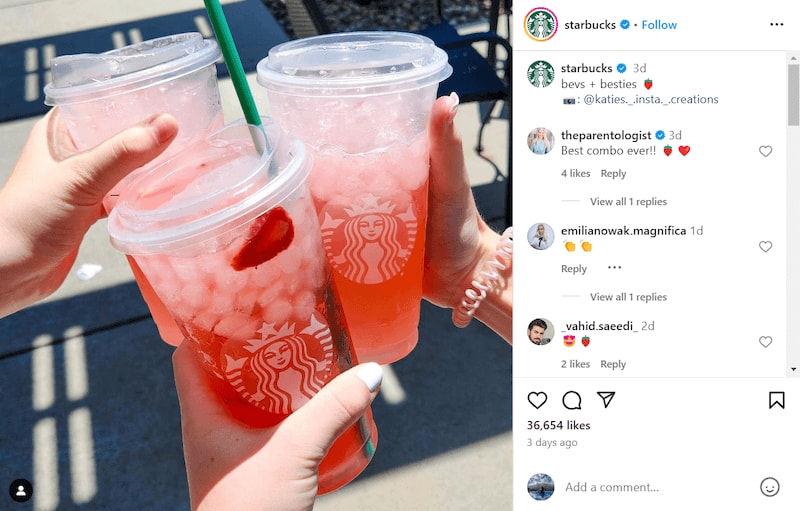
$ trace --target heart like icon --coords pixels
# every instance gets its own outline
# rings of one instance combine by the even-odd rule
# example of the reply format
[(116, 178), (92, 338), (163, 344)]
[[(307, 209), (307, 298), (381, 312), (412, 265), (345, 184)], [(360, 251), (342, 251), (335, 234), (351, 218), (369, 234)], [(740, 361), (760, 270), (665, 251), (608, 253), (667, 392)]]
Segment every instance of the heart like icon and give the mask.
[(685, 156), (689, 153), (690, 149), (690, 146), (679, 146), (679, 152), (684, 156)]
[(759, 248), (765, 253), (769, 251), (772, 247), (772, 242), (770, 241), (761, 241), (759, 244)]
[(772, 150), (772, 147), (768, 145), (763, 145), (759, 147), (759, 151), (762, 156), (767, 157), (771, 154)]
[(772, 343), (772, 337), (770, 336), (761, 336), (759, 339), (759, 343), (765, 348), (769, 347)]
[(542, 392), (530, 392), (528, 395), (528, 401), (534, 408), (538, 409), (546, 403), (547, 397), (546, 393)]

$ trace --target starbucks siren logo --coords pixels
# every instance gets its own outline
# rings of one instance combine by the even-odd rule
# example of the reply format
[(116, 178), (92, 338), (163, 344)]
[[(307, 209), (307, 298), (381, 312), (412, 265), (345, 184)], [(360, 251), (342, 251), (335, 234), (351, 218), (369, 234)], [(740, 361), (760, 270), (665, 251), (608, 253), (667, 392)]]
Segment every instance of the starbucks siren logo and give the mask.
[(320, 224), (324, 247), (334, 269), (346, 279), (361, 284), (379, 284), (392, 278), (403, 270), (416, 241), (418, 223), (409, 197), (405, 211), (390, 200), (382, 201), (372, 194), (367, 194), (348, 207), (338, 208), (330, 204), (320, 212)]
[(545, 61), (534, 61), (529, 67), (527, 73), (528, 80), (534, 87), (541, 88), (549, 86), (552, 82), (554, 78), (554, 69), (552, 65)]
[(333, 350), (331, 333), (324, 319), (314, 311), (305, 326), (287, 322), (280, 326), (263, 322), (261, 329), (257, 330), (260, 336), (249, 340), (230, 340), (220, 349), (221, 361), (226, 379), (245, 399), (255, 406), (273, 414), (288, 415), (310, 400), (330, 378), (333, 361)]
[(540, 42), (546, 41), (553, 37), (557, 31), (558, 25), (557, 18), (552, 10), (542, 7), (538, 7), (531, 10), (524, 18), (524, 22), (526, 33), (534, 40)]

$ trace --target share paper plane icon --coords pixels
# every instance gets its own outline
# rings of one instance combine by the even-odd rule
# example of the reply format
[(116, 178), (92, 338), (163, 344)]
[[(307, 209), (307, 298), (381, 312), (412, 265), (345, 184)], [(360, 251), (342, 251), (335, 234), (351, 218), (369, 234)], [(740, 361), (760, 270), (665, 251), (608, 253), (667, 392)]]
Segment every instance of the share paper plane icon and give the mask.
[(614, 397), (615, 396), (615, 392), (611, 391), (610, 392), (606, 392), (598, 391), (597, 393), (601, 398), (602, 399), (604, 404), (604, 408), (607, 408)]

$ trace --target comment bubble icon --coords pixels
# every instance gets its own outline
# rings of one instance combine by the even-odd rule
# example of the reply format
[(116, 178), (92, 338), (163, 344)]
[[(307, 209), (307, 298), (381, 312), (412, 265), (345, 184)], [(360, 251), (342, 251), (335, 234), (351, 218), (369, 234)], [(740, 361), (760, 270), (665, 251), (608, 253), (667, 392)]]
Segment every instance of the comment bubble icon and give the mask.
[(562, 398), (562, 402), (565, 408), (569, 410), (581, 410), (581, 397), (579, 393), (575, 391), (569, 391), (564, 394)]

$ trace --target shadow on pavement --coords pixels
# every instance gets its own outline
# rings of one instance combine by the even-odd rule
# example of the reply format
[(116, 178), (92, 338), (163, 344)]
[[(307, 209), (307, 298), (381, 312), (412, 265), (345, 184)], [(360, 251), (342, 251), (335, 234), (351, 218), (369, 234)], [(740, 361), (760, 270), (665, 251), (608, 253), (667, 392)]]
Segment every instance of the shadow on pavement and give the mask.
[[(31, 307), (0, 321), (4, 339), (0, 367), (4, 391), (0, 400), (0, 480), (28, 479), (33, 482), (37, 509), (189, 509), (181, 445), (178, 405), (172, 375), (171, 348), (161, 341), (133, 282), (66, 299)], [(388, 404), (380, 395), (372, 406), (379, 429), (379, 449), (362, 478), (425, 459), (511, 430), (511, 348), (491, 331), (476, 322), (466, 329), (456, 329), (450, 322), (450, 312), (424, 302), (422, 310), (419, 345), (410, 356), (392, 365), (407, 399), (399, 404)]]
[[(156, 328), (149, 319), (83, 336), (81, 324), (61, 315), (63, 326), (25, 340), (40, 346), (33, 350), (0, 359), (4, 392), (0, 400), (0, 409), (6, 411), (0, 419), (0, 473), (5, 481), (23, 477), (33, 483), (33, 509), (189, 509), (182, 452), (177, 398), (172, 377), (171, 348), (158, 340)], [(41, 317), (47, 317), (61, 305), (55, 303), (34, 307)], [(91, 294), (98, 303), (106, 301), (113, 292), (105, 291)], [(5, 327), (17, 317), (12, 315), (1, 322)]]
[(489, 329), (475, 321), (466, 329), (458, 329), (450, 323), (450, 311), (438, 308), (425, 302), (423, 305), (419, 344), (410, 356), (392, 365), (407, 396), (407, 401), (394, 405), (387, 404), (379, 395), (373, 405), (374, 416), (379, 430), (379, 442), (375, 456), (362, 477), (392, 469), (471, 444), (511, 430), (511, 347)]

